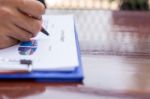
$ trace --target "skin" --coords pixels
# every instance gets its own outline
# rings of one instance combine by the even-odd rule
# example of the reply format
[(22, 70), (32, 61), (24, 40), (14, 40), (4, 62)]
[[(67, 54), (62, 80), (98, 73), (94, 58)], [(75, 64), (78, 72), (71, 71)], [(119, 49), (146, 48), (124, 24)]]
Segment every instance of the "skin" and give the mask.
[(45, 8), (43, 4), (36, 0), (0, 0), (0, 49), (6, 48), (14, 45), (21, 41), (28, 41), (32, 38), (36, 36), (39, 31), (41, 30), (42, 24), (42, 16), (45, 12)]

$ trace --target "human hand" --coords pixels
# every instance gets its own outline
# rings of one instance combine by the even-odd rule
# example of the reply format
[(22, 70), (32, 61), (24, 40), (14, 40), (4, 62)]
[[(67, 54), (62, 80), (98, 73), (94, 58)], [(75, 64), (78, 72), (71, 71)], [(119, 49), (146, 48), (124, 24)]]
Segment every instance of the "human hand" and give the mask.
[(41, 30), (42, 24), (42, 16), (45, 12), (45, 8), (43, 4), (36, 0), (0, 0), (0, 49), (12, 46), (19, 42), (20, 41), (28, 41), (32, 38), (36, 36), (39, 31)]

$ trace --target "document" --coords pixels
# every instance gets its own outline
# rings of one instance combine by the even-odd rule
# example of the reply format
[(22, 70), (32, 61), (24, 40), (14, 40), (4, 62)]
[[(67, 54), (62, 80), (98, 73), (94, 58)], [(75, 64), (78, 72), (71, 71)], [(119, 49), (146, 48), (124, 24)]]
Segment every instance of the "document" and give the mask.
[(27, 42), (21, 42), (20, 44), (13, 46), (12, 47), (0, 50), (0, 70), (23, 70), (28, 69), (28, 66), (24, 64), (20, 64), (20, 60), (31, 60), (32, 62), (32, 71), (48, 71), (53, 70), (57, 71), (62, 70), (71, 70), (79, 66), (78, 52), (75, 34), (74, 19), (73, 15), (48, 15), (43, 17), (44, 22), (43, 23), (44, 28), (50, 33), (50, 36), (47, 36), (42, 33), (40, 33), (34, 38), (31, 41)]

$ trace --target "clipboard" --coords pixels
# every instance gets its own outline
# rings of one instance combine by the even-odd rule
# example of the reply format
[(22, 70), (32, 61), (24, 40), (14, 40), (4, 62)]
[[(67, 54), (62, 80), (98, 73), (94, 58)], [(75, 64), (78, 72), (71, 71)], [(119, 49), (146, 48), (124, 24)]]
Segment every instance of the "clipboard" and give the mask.
[[(73, 82), (80, 83), (82, 82), (84, 78), (83, 75), (83, 71), (82, 67), (81, 56), (79, 42), (77, 33), (75, 25), (74, 24), (74, 28), (75, 38), (77, 51), (78, 61), (79, 62), (78, 66), (74, 66), (77, 67), (72, 70), (61, 71), (57, 70), (59, 71), (42, 71), (38, 70), (40, 71), (23, 72), (19, 73), (21, 72), (7, 73), (0, 73), (0, 80), (31, 80), (39, 82), (46, 82), (65, 83), (63, 82), (71, 83)], [(30, 67), (32, 67), (31, 65)]]

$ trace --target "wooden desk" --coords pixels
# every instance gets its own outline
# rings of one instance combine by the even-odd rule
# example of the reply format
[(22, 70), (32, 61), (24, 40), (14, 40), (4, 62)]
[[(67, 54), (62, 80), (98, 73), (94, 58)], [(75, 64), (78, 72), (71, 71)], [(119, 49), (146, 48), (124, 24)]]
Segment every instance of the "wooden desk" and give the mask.
[[(83, 84), (58, 84), (42, 83), (38, 83), (30, 81), (0, 81), (0, 98), (3, 99), (13, 98), (30, 99), (51, 99), (49, 98), (56, 99), (60, 98), (63, 99), (150, 99), (150, 12), (119, 12), (91, 10), (92, 11), (81, 10), (83, 11), (71, 11), (65, 12), (63, 11), (59, 13), (74, 13), (76, 17), (77, 23), (77, 29), (79, 34), (79, 38), (82, 52), (82, 58), (84, 70), (85, 78)], [(49, 13), (56, 13), (56, 11), (49, 11)]]

